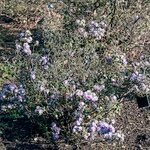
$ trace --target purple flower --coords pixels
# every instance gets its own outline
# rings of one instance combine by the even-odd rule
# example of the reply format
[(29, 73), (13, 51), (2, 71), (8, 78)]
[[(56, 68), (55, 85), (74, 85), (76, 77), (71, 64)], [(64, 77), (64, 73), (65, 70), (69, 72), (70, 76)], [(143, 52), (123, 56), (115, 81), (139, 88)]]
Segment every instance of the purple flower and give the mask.
[(99, 92), (105, 89), (105, 85), (94, 85), (94, 89)]
[(136, 81), (138, 78), (138, 72), (133, 72), (135, 73), (132, 73), (130, 77), (130, 81)]
[(110, 123), (109, 128), (110, 132), (115, 133), (115, 129)]
[(30, 45), (28, 43), (24, 43), (23, 46), (23, 50), (27, 55), (31, 55)]
[(18, 101), (22, 102), (24, 98), (23, 96), (19, 95), (17, 97)]
[(75, 125), (73, 128), (73, 132), (75, 133), (80, 132), (82, 131), (82, 127), (80, 126)]
[(7, 91), (12, 92), (16, 89), (17, 89), (17, 86), (13, 83), (6, 83), (8, 84), (4, 84), (2, 89), (4, 89), (2, 90), (9, 92)]
[(22, 48), (22, 46), (20, 44), (16, 43), (16, 49), (20, 51)]
[(52, 136), (54, 140), (58, 140), (59, 138), (59, 134), (55, 133), (53, 133)]
[(83, 96), (83, 91), (78, 89), (77, 91), (76, 89), (76, 95), (80, 97)]
[(4, 92), (0, 91), (0, 100), (3, 100), (6, 96)]
[(90, 129), (90, 132), (95, 132), (96, 131), (96, 127), (94, 126), (93, 125)]
[(59, 139), (60, 131), (61, 129), (58, 127), (57, 127), (56, 123), (53, 122), (52, 125), (52, 129), (51, 127), (52, 131), (52, 136), (54, 140), (58, 140)]
[[(9, 97), (9, 101), (16, 101), (16, 100), (20, 102), (22, 102), (24, 100), (25, 96), (25, 90), (22, 86), (21, 84), (18, 88), (16, 85), (17, 84), (11, 83), (6, 83), (8, 84), (4, 84), (2, 90), (1, 92), (0, 90), (0, 100), (2, 100), (7, 97), (8, 99)], [(11, 97), (9, 93), (11, 92)]]
[(25, 94), (25, 90), (21, 84), (18, 88), (18, 94), (24, 96)]
[(98, 100), (98, 98), (95, 93), (90, 91), (91, 90), (87, 90), (86, 93), (85, 91), (83, 96), (85, 100), (90, 100), (94, 102)]
[(84, 28), (78, 28), (78, 32), (85, 37), (89, 36), (88, 35), (88, 34)]
[(96, 37), (96, 39), (100, 40), (104, 35), (105, 31), (104, 27), (100, 24), (102, 23), (98, 23), (95, 21), (91, 21), (90, 25), (89, 26), (89, 30), (90, 34), (94, 37)]
[(113, 60), (111, 56), (107, 56), (106, 59), (107, 63), (111, 64)]
[(43, 56), (40, 60), (41, 63), (42, 61), (42, 65), (46, 65), (48, 63), (49, 59), (47, 55)]
[(46, 71), (49, 67), (48, 62), (49, 64), (49, 59), (48, 55), (43, 56), (40, 60), (39, 60), (43, 66)]
[(13, 109), (13, 104), (8, 104), (7, 108), (12, 109)]
[(47, 65), (45, 65), (43, 66), (46, 71), (49, 67), (48, 65)]
[(84, 108), (85, 103), (81, 101), (82, 102), (79, 102), (78, 110), (79, 109), (80, 111), (83, 107)]
[(108, 134), (104, 134), (104, 138), (107, 139), (112, 139), (113, 135), (110, 131)]
[(104, 134), (115, 133), (115, 128), (111, 125), (105, 122), (101, 121), (98, 126), (97, 130), (100, 134)]
[(80, 126), (83, 120), (82, 116), (81, 118), (80, 116), (76, 122), (76, 125)]
[(31, 43), (33, 39), (31, 38), (33, 37), (30, 37), (26, 38), (26, 41), (29, 43)]
[(105, 122), (100, 122), (97, 129), (99, 133), (100, 131), (101, 134), (105, 134), (110, 132), (109, 128), (109, 124)]
[(25, 36), (25, 33), (23, 32), (19, 34), (21, 35), (20, 36), (21, 38)]
[(30, 49), (30, 45), (28, 43), (24, 43), (23, 45), (24, 49)]
[(95, 127), (97, 127), (98, 120), (97, 122), (97, 120), (93, 120), (95, 121), (92, 121), (91, 125)]
[(35, 75), (35, 71), (31, 71), (30, 78), (31, 76), (31, 79), (35, 80), (36, 76)]
[(93, 139), (95, 138), (96, 133), (97, 134), (96, 130), (97, 132), (97, 125), (98, 121), (97, 120), (93, 120), (90, 125), (88, 129), (88, 131), (90, 134), (90, 138)]
[(91, 100), (92, 98), (92, 92), (89, 90), (88, 90), (85, 92), (84, 93), (83, 97), (88, 100)]
[(126, 65), (128, 64), (128, 62), (126, 58), (122, 58), (123, 64)]
[(116, 96), (112, 94), (110, 97), (111, 101), (116, 102), (117, 101), (117, 97)]
[(142, 83), (140, 83), (140, 86), (139, 86), (142, 91), (148, 92), (149, 90), (148, 86), (146, 84)]
[(39, 106), (36, 106), (35, 112), (39, 114), (40, 115), (42, 115), (44, 112), (45, 110), (46, 109)]

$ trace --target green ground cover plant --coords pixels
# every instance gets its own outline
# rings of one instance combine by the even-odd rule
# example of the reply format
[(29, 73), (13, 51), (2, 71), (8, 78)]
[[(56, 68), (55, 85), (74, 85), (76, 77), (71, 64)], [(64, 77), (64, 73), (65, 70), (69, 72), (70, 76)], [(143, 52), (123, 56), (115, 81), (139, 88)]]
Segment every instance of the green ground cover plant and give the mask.
[[(1, 77), (0, 82), (0, 116), (1, 120), (0, 125), (0, 134), (2, 138), (12, 141), (18, 140), (23, 142), (33, 140), (38, 142), (38, 137), (42, 137), (46, 141), (50, 143), (55, 149), (59, 149), (58, 145), (64, 143), (72, 146), (76, 149), (82, 148), (82, 145), (86, 143), (104, 142), (113, 143), (119, 142), (123, 143), (126, 137), (124, 133), (115, 124), (117, 114), (120, 115), (125, 100), (134, 100), (136, 96), (149, 96), (150, 90), (150, 71), (149, 34), (149, 14), (148, 16), (149, 1), (143, 0), (96, 0), (64, 0), (50, 1), (52, 0), (38, 1), (32, 0), (28, 1), (18, 0), (4, 0), (0, 2), (0, 26), (1, 31), (6, 30), (8, 25), (12, 25), (18, 31), (7, 30), (8, 33), (7, 37), (4, 32), (0, 32), (0, 48), (1, 52), (0, 73)], [(10, 33), (14, 33), (13, 37)]]

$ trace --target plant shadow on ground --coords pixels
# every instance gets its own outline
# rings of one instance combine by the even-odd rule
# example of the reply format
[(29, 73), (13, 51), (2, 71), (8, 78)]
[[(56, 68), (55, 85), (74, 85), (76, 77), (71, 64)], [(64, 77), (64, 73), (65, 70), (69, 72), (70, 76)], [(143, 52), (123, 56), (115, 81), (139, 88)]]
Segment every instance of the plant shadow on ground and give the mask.
[[(37, 123), (40, 119), (40, 122), (42, 118), (37, 118), (37, 122), (32, 122), (31, 118), (29, 118), (26, 116), (24, 116), (24, 117), (16, 119), (15, 120), (11, 118), (5, 118), (7, 117), (1, 118), (1, 120), (5, 126), (6, 123), (7, 125), (7, 126), (3, 131), (2, 138), (5, 139), (4, 143), (6, 146), (8, 150), (14, 150), (18, 149), (25, 150), (43, 150), (47, 148), (50, 149), (48, 148), (52, 149), (56, 147), (57, 146), (53, 143), (47, 144), (47, 142), (45, 139), (46, 135), (43, 134), (43, 130), (45, 130)], [(42, 138), (41, 139), (40, 143), (36, 143), (34, 140), (34, 138), (38, 135), (38, 136)], [(48, 119), (47, 122), (51, 122), (52, 119)], [(45, 146), (43, 149), (43, 145), (45, 144)], [(45, 122), (45, 120), (42, 121)], [(52, 146), (51, 148), (49, 147)]]
[[(3, 114), (1, 117), (1, 122), (2, 122), (1, 126), (3, 129), (2, 135), (2, 139), (6, 139), (3, 142), (7, 148), (7, 150), (44, 150), (48, 149), (55, 150), (59, 149), (59, 144), (52, 139), (49, 131), (51, 131), (51, 124), (54, 122), (59, 122), (59, 121), (63, 122), (63, 126), (67, 127), (68, 129), (72, 129), (70, 128), (68, 120), (70, 120), (71, 115), (70, 114), (71, 112), (65, 109), (64, 112), (64, 116), (59, 117), (57, 120), (51, 116), (47, 116), (46, 119), (42, 116), (38, 116), (30, 117), (24, 115), (24, 116), (15, 119), (8, 114)], [(65, 130), (64, 130), (61, 136), (64, 136), (64, 140), (67, 141), (65, 142), (72, 145), (71, 138), (67, 133)], [(38, 140), (37, 141), (35, 140), (36, 136)]]
[(14, 120), (10, 118), (5, 118), (1, 119), (4, 124), (6, 123), (8, 125), (7, 130), (5, 130), (3, 135), (5, 136), (3, 137), (9, 141), (13, 141), (17, 140), (24, 141), (28, 139), (28, 140), (36, 134), (37, 134), (39, 130), (37, 125), (33, 123), (26, 117), (22, 118), (21, 118)]

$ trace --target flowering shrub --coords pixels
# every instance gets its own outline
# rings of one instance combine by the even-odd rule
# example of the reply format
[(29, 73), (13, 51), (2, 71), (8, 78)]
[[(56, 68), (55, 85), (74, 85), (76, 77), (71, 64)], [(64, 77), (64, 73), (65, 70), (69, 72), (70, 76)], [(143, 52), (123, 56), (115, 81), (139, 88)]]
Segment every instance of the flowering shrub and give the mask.
[[(16, 119), (23, 117), (27, 117), (29, 121), (36, 124), (38, 129), (42, 132), (41, 135), (55, 143), (66, 142), (82, 143), (84, 141), (95, 141), (95, 139), (102, 139), (113, 142), (120, 141), (124, 141), (124, 134), (115, 125), (116, 115), (121, 113), (121, 102), (130, 95), (143, 94), (149, 95), (150, 89), (149, 74), (150, 60), (148, 55), (143, 53), (140, 57), (133, 61), (129, 56), (130, 50), (134, 48), (139, 41), (137, 33), (144, 33), (143, 27), (148, 21), (138, 22), (140, 17), (133, 13), (134, 6), (137, 11), (141, 5), (146, 8), (146, 3), (135, 2), (129, 6), (123, 1), (115, 1), (114, 3), (110, 1), (102, 1), (97, 5), (90, 0), (81, 2), (74, 0), (70, 2), (66, 1), (59, 1), (55, 3), (48, 3), (46, 2), (42, 5), (44, 9), (41, 10), (44, 20), (35, 30), (39, 28), (42, 36), (37, 35), (33, 30), (25, 30), (20, 33), (15, 43), (15, 55), (13, 65), (15, 69), (15, 79), (11, 81), (1, 85), (0, 96), (0, 102), (1, 112), (6, 118), (9, 116)], [(49, 20), (54, 14), (57, 19)], [(129, 13), (124, 13), (124, 10), (129, 11)], [(144, 18), (144, 13), (140, 15)], [(4, 127), (3, 131), (7, 130)]]
[(13, 83), (6, 83), (8, 84), (4, 84), (1, 91), (0, 92), (0, 98), (1, 102), (3, 100), (5, 102), (1, 107), (2, 111), (6, 112), (12, 109), (17, 109), (18, 107), (22, 107), (22, 102), (26, 101), (25, 100), (25, 91), (23, 87), (21, 86), (23, 85), (18, 86)]
[(31, 33), (28, 29), (24, 34), (23, 31), (20, 35), (20, 43), (16, 43), (16, 49), (19, 51), (20, 50), (26, 54), (29, 55), (31, 55), (31, 51), (30, 46), (29, 44), (33, 42), (32, 41)]

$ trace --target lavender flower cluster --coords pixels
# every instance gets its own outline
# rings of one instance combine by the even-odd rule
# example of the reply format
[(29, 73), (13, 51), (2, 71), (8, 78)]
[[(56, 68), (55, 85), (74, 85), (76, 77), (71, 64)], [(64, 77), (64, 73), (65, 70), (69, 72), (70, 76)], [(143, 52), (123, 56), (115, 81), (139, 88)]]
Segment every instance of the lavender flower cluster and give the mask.
[(107, 26), (105, 22), (103, 21), (99, 22), (99, 23), (96, 21), (95, 20), (90, 22), (91, 23), (85, 23), (87, 22), (83, 19), (81, 20), (77, 19), (79, 20), (76, 20), (76, 24), (78, 25), (78, 31), (82, 36), (86, 37), (91, 36), (97, 39), (97, 40), (101, 40), (105, 35), (106, 30)]
[(80, 97), (81, 97), (87, 101), (95, 102), (98, 101), (98, 97), (95, 93), (90, 90), (88, 90), (84, 92), (78, 89), (77, 91), (76, 89), (76, 95)]
[(38, 81), (37, 88), (40, 92), (45, 92), (43, 93), (47, 94), (51, 91), (46, 87), (47, 81), (48, 80), (44, 80), (42, 81)]
[(115, 129), (112, 125), (107, 123), (108, 122), (100, 121), (97, 126), (97, 129), (98, 133), (104, 135), (104, 139), (105, 138), (111, 139), (114, 133), (115, 133)]
[(99, 40), (103, 37), (104, 37), (106, 30), (107, 25), (106, 24), (104, 21), (102, 21), (99, 23), (96, 21), (91, 21), (89, 27), (89, 31), (90, 35), (94, 37), (98, 40)]
[(31, 48), (30, 45), (31, 44), (33, 40), (31, 36), (32, 35), (30, 31), (28, 30), (24, 32), (23, 31), (20, 35), (20, 37), (19, 41), (16, 42), (16, 50), (19, 51), (23, 52), (24, 53), (29, 56), (32, 54)]
[[(21, 33), (19, 36), (19, 40), (17, 41), (16, 42), (16, 50), (20, 52), (22, 52), (28, 56), (31, 56), (29, 55), (33, 54), (34, 46), (38, 46), (39, 45), (39, 41), (34, 41), (32, 38), (32, 34), (29, 30), (25, 30), (27, 31)], [(37, 68), (33, 67), (36, 66), (33, 62), (37, 62), (41, 64), (40, 65), (44, 70), (44, 71), (49, 69), (50, 61), (49, 56), (47, 55), (43, 55), (39, 57), (31, 57), (31, 60), (32, 66), (30, 70), (30, 78), (32, 81), (36, 81), (34, 80), (38, 77), (36, 76), (37, 74)], [(42, 80), (37, 82), (42, 82), (42, 83), (38, 84), (38, 88), (42, 93), (43, 91), (48, 94), (50, 90), (45, 88), (45, 83), (44, 85)], [(31, 45), (32, 47), (33, 50), (31, 50)]]
[(98, 138), (98, 135), (102, 135), (104, 139), (108, 140), (112, 140), (117, 139), (123, 141), (124, 141), (124, 134), (120, 131), (116, 131), (114, 125), (113, 127), (114, 122), (112, 119), (112, 123), (108, 123), (105, 121), (99, 121), (95, 119), (93, 119), (88, 123), (87, 124), (89, 125), (86, 125), (83, 123), (82, 127), (81, 124), (83, 121), (84, 123), (83, 118), (78, 118), (76, 121), (76, 123), (73, 129), (73, 133), (77, 134), (79, 133), (83, 133), (83, 135), (85, 139), (86, 140), (90, 139), (95, 140), (93, 139)]
[(45, 108), (44, 107), (36, 106), (35, 113), (38, 113), (38, 115), (42, 115), (45, 111)]
[(88, 90), (84, 92), (83, 98), (86, 100), (94, 102), (98, 101), (98, 96), (93, 92), (90, 90)]
[(122, 52), (118, 49), (119, 50), (115, 50), (115, 52), (111, 53), (113, 52), (109, 53), (111, 52), (106, 52), (105, 56), (106, 54), (105, 58), (107, 63), (110, 64), (115, 64), (115, 67), (118, 67), (116, 66), (120, 67), (120, 68), (123, 72), (126, 68), (128, 63), (126, 54)]
[[(94, 119), (91, 120), (92, 117), (93, 116), (86, 115), (86, 118), (85, 116), (86, 108), (89, 108), (85, 102), (89, 101), (90, 101), (93, 103), (94, 103), (99, 100), (95, 93), (90, 90), (88, 90), (84, 92), (83, 91), (78, 89), (77, 91), (76, 89), (76, 96), (77, 96), (81, 99), (86, 101), (84, 102), (82, 101), (80, 101), (77, 109), (75, 112), (75, 120), (76, 120), (73, 127), (73, 133), (83, 135), (86, 140), (90, 139), (94, 140), (98, 135), (102, 135), (103, 137), (103, 138), (111, 140), (114, 139), (119, 139), (123, 141), (124, 139), (124, 135), (115, 130), (115, 127), (113, 126), (114, 122), (113, 120), (112, 123), (108, 123), (105, 121), (99, 121), (95, 119)], [(94, 90), (97, 90), (95, 91), (100, 92), (105, 89), (105, 88), (104, 84), (100, 85), (94, 85)], [(108, 99), (112, 101), (116, 101), (117, 97), (115, 95), (111, 95)], [(85, 122), (84, 118), (85, 119), (89, 118), (91, 121)]]
[(57, 125), (57, 124), (53, 122), (52, 125), (51, 130), (52, 128), (52, 136), (53, 140), (58, 140), (60, 135), (60, 130), (61, 130)]
[(84, 117), (83, 113), (85, 106), (85, 104), (82, 100), (79, 104), (78, 108), (75, 113), (76, 118), (76, 122), (74, 123), (73, 132), (73, 133), (77, 133), (82, 131), (82, 126), (81, 125), (83, 121), (83, 117)]
[(97, 135), (97, 125), (98, 121), (94, 119), (95, 120), (93, 120), (90, 122), (88, 128), (87, 126), (87, 131), (89, 131), (85, 134), (84, 138), (87, 140), (89, 138), (93, 140), (94, 140), (96, 135)]
[(133, 70), (130, 76), (129, 75), (129, 79), (135, 86), (135, 93), (144, 94), (149, 94), (150, 90), (150, 79), (148, 75), (148, 71), (150, 67), (150, 62), (149, 58), (144, 58), (144, 56), (141, 56), (140, 61), (134, 62), (132, 63), (133, 67)]
[(24, 100), (25, 96), (25, 90), (22, 85), (17, 86), (16, 84), (12, 83), (8, 83), (4, 84), (1, 91), (0, 92), (0, 97), (1, 101), (2, 99), (17, 100), (21, 102)]
[[(75, 91), (75, 95), (80, 98), (82, 98), (86, 101), (92, 102), (93, 103), (97, 102), (99, 98), (98, 97), (96, 94), (97, 91), (98, 93), (103, 91), (104, 89), (105, 91), (105, 85), (103, 84), (100, 85), (96, 84), (93, 86), (93, 91), (91, 90), (81, 91), (83, 90), (78, 89)], [(96, 92), (93, 92), (94, 91)]]
[(49, 59), (48, 55), (44, 55), (46, 56), (42, 56), (40, 60), (39, 60), (41, 63), (44, 69), (47, 70), (49, 67)]
[(99, 121), (97, 125), (97, 130), (99, 134), (102, 134), (105, 139), (118, 139), (122, 141), (124, 141), (124, 134), (120, 131), (118, 130), (117, 132), (112, 124), (114, 124), (113, 119), (111, 124), (110, 124), (104, 121)]
[(8, 83), (4, 84), (0, 92), (0, 98), (1, 102), (6, 102), (8, 103), (1, 106), (1, 110), (7, 111), (7, 108), (10, 109), (16, 108), (16, 104), (20, 104), (21, 102), (25, 102), (25, 94), (26, 96), (25, 90), (22, 85), (17, 86), (16, 84), (12, 83)]

